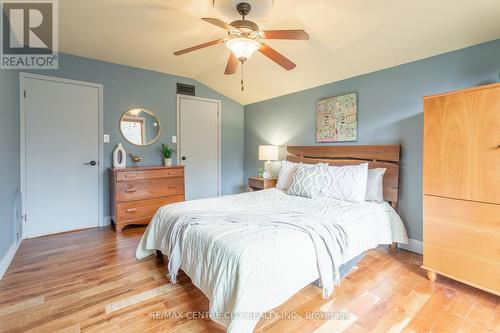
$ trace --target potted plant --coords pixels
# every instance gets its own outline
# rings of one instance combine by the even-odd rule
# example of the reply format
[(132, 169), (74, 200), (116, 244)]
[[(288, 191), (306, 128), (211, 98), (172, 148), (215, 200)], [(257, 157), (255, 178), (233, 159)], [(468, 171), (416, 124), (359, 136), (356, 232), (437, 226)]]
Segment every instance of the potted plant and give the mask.
[(161, 143), (161, 151), (164, 158), (164, 166), (172, 166), (172, 156), (175, 152), (175, 149), (168, 146), (167, 144)]
[(258, 168), (257, 171), (258, 177), (262, 178), (263, 177), (264, 169), (265, 168)]

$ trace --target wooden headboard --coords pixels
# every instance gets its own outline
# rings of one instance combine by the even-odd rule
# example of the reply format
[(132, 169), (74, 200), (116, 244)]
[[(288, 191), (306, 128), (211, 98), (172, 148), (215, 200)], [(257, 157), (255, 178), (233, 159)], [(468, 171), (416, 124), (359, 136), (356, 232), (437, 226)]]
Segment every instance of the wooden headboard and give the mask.
[(400, 148), (400, 145), (351, 145), (347, 146), (287, 146), (288, 153), (287, 160), (293, 162), (299, 163), (300, 162), (309, 164), (326, 163), (333, 166), (354, 165), (368, 162), (369, 169), (378, 168), (386, 168), (383, 181), (384, 195), (384, 200), (388, 201), (395, 210), (397, 208), (399, 189)]

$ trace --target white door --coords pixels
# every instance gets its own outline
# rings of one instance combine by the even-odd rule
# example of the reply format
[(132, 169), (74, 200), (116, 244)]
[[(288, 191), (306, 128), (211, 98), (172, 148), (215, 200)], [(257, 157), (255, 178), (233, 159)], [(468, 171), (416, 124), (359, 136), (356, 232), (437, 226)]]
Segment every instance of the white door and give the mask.
[(25, 77), (24, 81), (25, 97), (25, 172), (26, 225), (27, 237), (31, 237), (99, 226), (99, 168), (97, 164), (99, 159), (99, 88), (67, 82)]
[(203, 198), (214, 197), (220, 194), (220, 123), (219, 119), (220, 107), (220, 101), (179, 95), (178, 100), (178, 157), (181, 165), (185, 165), (185, 192), (186, 200), (191, 200)]

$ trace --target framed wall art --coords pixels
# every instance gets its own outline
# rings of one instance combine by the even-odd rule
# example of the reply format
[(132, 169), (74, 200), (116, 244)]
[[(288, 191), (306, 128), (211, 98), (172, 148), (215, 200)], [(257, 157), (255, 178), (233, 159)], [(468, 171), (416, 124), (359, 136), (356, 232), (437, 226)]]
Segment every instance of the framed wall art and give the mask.
[(328, 98), (318, 101), (316, 105), (316, 138), (317, 142), (338, 142), (357, 141), (357, 93), (350, 93), (348, 94)]

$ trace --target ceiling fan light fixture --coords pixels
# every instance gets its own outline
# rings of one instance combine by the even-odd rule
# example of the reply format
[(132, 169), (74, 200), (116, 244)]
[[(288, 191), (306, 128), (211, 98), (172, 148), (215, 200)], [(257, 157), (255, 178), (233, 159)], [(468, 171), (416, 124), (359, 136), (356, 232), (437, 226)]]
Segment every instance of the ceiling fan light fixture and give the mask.
[(248, 38), (234, 38), (227, 41), (226, 45), (229, 50), (234, 54), (239, 61), (243, 62), (249, 59), (252, 54), (259, 49), (260, 43), (252, 39)]

